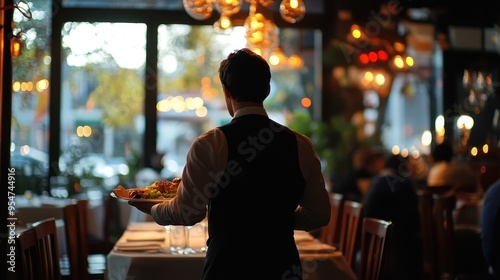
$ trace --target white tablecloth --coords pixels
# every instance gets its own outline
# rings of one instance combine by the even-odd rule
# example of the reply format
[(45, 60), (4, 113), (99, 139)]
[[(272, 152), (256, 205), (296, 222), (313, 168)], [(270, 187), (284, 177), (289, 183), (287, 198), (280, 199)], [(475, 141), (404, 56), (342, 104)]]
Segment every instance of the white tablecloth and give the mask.
[[(62, 208), (69, 203), (74, 202), (72, 199), (64, 199), (48, 197), (36, 197), (31, 199), (27, 199), (22, 196), (16, 196), (16, 218), (17, 216), (19, 226), (24, 226), (46, 218), (53, 217), (56, 219), (63, 219)], [(99, 199), (89, 200), (87, 212), (88, 221), (88, 230), (89, 236), (98, 240), (104, 239), (104, 230), (103, 230), (105, 210), (102, 200)]]
[[(107, 280), (119, 280), (132, 279), (136, 280), (149, 279), (188, 280), (196, 280), (200, 279), (204, 261), (205, 253), (197, 253), (185, 255), (174, 255), (169, 252), (169, 231), (158, 225), (154, 223), (137, 223), (133, 224), (136, 230), (127, 229), (117, 243), (126, 242), (130, 236), (138, 236), (138, 225), (144, 225), (144, 227), (153, 227), (157, 226), (157, 231), (153, 234), (149, 230), (144, 230), (144, 236), (158, 235), (158, 231), (165, 235), (165, 239), (162, 242), (164, 250), (159, 252), (128, 252), (112, 250), (107, 257)], [(298, 232), (297, 236), (301, 239), (297, 244), (302, 262), (304, 280), (329, 280), (333, 279), (340, 280), (356, 280), (356, 276), (340, 251), (336, 251), (332, 246), (329, 250), (324, 250), (326, 246), (316, 239), (304, 237), (303, 232)], [(320, 248), (320, 251), (313, 248)], [(238, 253), (234, 253), (236, 258)]]

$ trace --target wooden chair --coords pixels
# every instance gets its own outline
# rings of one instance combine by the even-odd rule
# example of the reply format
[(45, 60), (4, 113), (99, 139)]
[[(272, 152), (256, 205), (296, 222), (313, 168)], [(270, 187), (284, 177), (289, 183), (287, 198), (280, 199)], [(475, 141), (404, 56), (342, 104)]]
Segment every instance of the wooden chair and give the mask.
[(348, 262), (351, 266), (351, 268), (356, 269), (355, 266), (356, 255), (359, 243), (358, 238), (359, 231), (358, 229), (361, 223), (361, 219), (363, 204), (358, 202), (347, 200), (344, 203), (342, 210), (342, 217), (340, 235), (339, 248)]
[[(87, 275), (81, 280), (92, 279), (104, 279), (106, 267), (106, 255), (110, 249), (105, 248), (101, 248), (102, 253), (91, 253), (89, 249), (90, 247), (88, 235), (88, 218), (87, 211), (89, 202), (85, 199), (79, 199), (76, 204), (78, 211), (78, 226), (79, 246), (81, 270), (80, 275)], [(109, 246), (105, 238), (101, 246)], [(105, 234), (106, 236), (106, 225), (104, 225)], [(109, 221), (105, 218), (105, 223)], [(105, 209), (106, 212), (109, 210)], [(106, 203), (105, 208), (107, 207)]]
[(418, 189), (417, 191), (420, 222), (420, 229), (422, 245), (423, 280), (435, 280), (439, 279), (436, 273), (436, 243), (434, 231), (433, 204), (434, 206), (432, 194), (428, 189)]
[(21, 261), (20, 263), (21, 267), (19, 279), (32, 280), (38, 279), (39, 270), (38, 259), (38, 254), (36, 234), (34, 228), (29, 228), (19, 233), (17, 237), (18, 242), (17, 243), (20, 254)]
[(435, 249), (435, 279), (448, 280), (465, 280), (490, 279), (480, 244), (480, 234), (474, 229), (463, 228), (455, 226), (453, 215), (456, 203), (456, 196), (451, 192), (441, 194), (432, 194), (433, 209), (433, 213), (432, 217), (435, 240), (433, 244)]
[(454, 233), (453, 210), (455, 207), (455, 196), (452, 194), (438, 195), (440, 194), (433, 194), (434, 212), (434, 225), (436, 237), (437, 261), (437, 269), (440, 279), (444, 280), (447, 279), (455, 279), (456, 275), (455, 257), (454, 256), (455, 251), (454, 244), (455, 240)]
[(35, 231), (37, 241), (38, 257), (38, 264), (40, 267), (39, 279), (46, 280), (62, 280), (62, 279), (59, 261), (60, 260), (59, 253), (56, 223), (55, 218), (48, 218), (36, 222), (32, 225)]
[(359, 274), (358, 280), (373, 280), (384, 279), (383, 274), (383, 269), (384, 253), (390, 242), (393, 226), (392, 222), (368, 217), (364, 217), (363, 221), (361, 235), (361, 248)]
[(66, 205), (63, 209), (63, 219), (65, 224), (65, 228), (67, 247), (67, 262), (63, 262), (61, 269), (64, 278), (75, 280), (88, 280), (89, 276), (86, 268), (87, 264), (85, 252), (82, 248), (80, 226), (78, 205), (74, 203)]
[(339, 193), (330, 193), (331, 215), (329, 223), (324, 227), (322, 229), (320, 238), (323, 242), (331, 245), (338, 246), (340, 239), (341, 217), (344, 200), (343, 195)]

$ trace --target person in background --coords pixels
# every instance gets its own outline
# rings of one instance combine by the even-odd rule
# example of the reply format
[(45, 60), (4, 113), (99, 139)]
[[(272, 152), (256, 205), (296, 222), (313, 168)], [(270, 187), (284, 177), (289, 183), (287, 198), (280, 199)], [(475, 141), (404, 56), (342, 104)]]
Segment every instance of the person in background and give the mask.
[(454, 238), (455, 248), (455, 259), (456, 267), (463, 273), (482, 273), (487, 271), (487, 264), (481, 249), (481, 214), (483, 206), (483, 191), (480, 180), (479, 174), (474, 171), (468, 164), (453, 161), (454, 153), (451, 143), (446, 142), (436, 145), (431, 154), (432, 164), (427, 177), (427, 187), (432, 190), (433, 187), (445, 186), (449, 187), (449, 192), (453, 194), (455, 198), (455, 207), (453, 211)]
[[(262, 57), (244, 47), (231, 53), (220, 63), (219, 74), (229, 114), (233, 117), (230, 123), (212, 129), (197, 137), (190, 146), (176, 196), (173, 200), (158, 204), (128, 202), (140, 210), (151, 215), (159, 225), (193, 225), (204, 219), (208, 213), (208, 245), (202, 279), (302, 279), (302, 268), (294, 237), (294, 230), (312, 230), (325, 226), (330, 220), (330, 205), (319, 159), (313, 148), (310, 139), (270, 119), (262, 103), (270, 93), (270, 67)], [(242, 246), (246, 249), (264, 248), (257, 258), (252, 254), (242, 253), (235, 257), (235, 250)]]
[(358, 202), (362, 202), (363, 198), (367, 192), (373, 178), (376, 175), (383, 169), (384, 163), (384, 154), (373, 147), (361, 147), (356, 150), (353, 156), (353, 170), (342, 180), (338, 184), (334, 184), (331, 192), (343, 194), (345, 199)]
[(500, 280), (500, 180), (498, 180), (488, 188), (484, 197), (483, 209), (481, 219), (481, 243), (484, 256), (491, 269), (496, 280)]
[(427, 177), (427, 187), (440, 186), (449, 186), (456, 189), (458, 188), (462, 191), (476, 192), (481, 186), (479, 175), (465, 163), (461, 163), (453, 161), (454, 155), (454, 151), (452, 145), (447, 141), (445, 141), (435, 146), (431, 153), (430, 162), (431, 160), (430, 167)]
[(402, 279), (411, 280), (421, 280), (423, 276), (423, 269), (421, 250), (420, 227), (420, 219), (418, 209), (418, 197), (416, 193), (416, 187), (412, 178), (414, 170), (408, 159), (399, 155), (391, 155), (386, 158), (384, 169), (374, 179), (371, 185), (363, 203), (363, 217), (371, 217), (391, 221), (394, 225), (387, 253), (387, 265), (384, 266), (386, 275), (385, 280), (398, 280)]
[(456, 198), (456, 204), (454, 212), (454, 218), (455, 226), (479, 227), (483, 193), (479, 175), (468, 165), (464, 163), (453, 162), (454, 153), (453, 148), (450, 143), (446, 142), (436, 145), (431, 154), (432, 164), (427, 177), (427, 186), (431, 189), (436, 186), (449, 186), (454, 194)]

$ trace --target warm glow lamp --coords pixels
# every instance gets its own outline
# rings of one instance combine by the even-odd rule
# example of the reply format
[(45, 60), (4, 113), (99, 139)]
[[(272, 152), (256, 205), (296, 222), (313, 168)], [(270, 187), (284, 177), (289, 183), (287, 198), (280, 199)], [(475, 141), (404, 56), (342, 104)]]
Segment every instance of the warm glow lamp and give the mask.
[(23, 46), (23, 42), (20, 38), (16, 37), (13, 37), (11, 40), (11, 46), (10, 44), (11, 51), (11, 55), (14, 57), (18, 57), (22, 54)]

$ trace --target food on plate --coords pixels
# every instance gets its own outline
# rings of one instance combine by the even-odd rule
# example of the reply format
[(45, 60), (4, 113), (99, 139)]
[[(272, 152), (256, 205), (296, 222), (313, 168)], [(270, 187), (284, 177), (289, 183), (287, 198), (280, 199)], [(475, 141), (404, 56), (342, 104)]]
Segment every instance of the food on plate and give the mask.
[(118, 196), (123, 198), (144, 199), (166, 199), (175, 197), (179, 183), (180, 185), (181, 178), (176, 178), (171, 181), (167, 180), (158, 180), (151, 184), (151, 185), (139, 188), (130, 189), (126, 189), (121, 186), (117, 187), (113, 192)]

